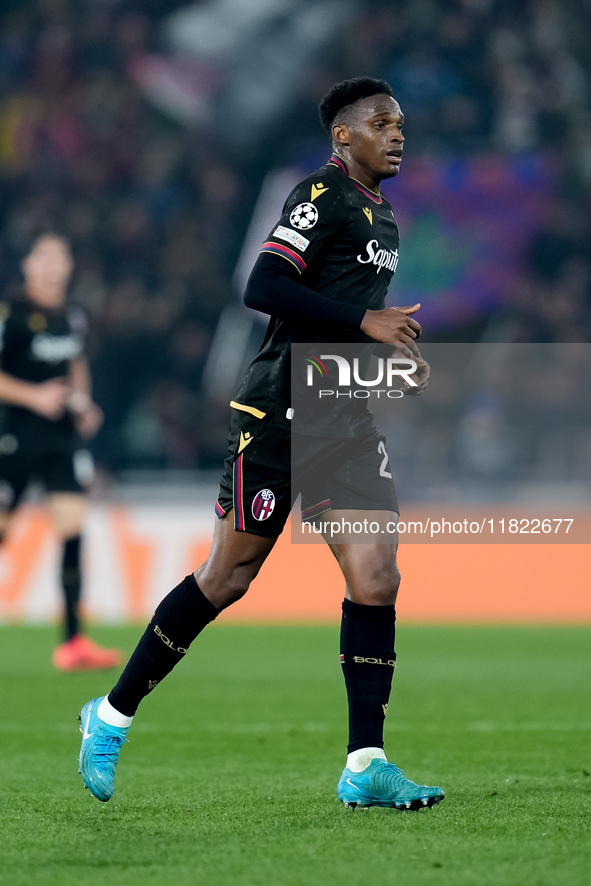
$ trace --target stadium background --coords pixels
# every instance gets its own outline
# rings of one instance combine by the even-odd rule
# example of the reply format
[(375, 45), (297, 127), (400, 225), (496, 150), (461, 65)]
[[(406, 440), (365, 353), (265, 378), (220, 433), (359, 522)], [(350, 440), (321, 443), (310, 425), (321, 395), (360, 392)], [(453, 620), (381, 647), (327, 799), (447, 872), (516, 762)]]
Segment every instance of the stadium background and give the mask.
[[(591, 308), (591, 59), (589, 48), (591, 8), (585, 0), (563, 4), (549, 0), (407, 0), (403, 2), (176, 2), (109, 0), (5, 2), (0, 17), (0, 284), (5, 293), (18, 284), (18, 262), (32, 230), (55, 223), (72, 238), (77, 264), (71, 296), (90, 313), (95, 396), (105, 411), (106, 423), (93, 446), (98, 471), (87, 535), (88, 611), (98, 620), (142, 619), (165, 590), (203, 558), (211, 528), (215, 484), (225, 450), (228, 403), (236, 380), (261, 337), (265, 320), (240, 306), (241, 289), (257, 248), (290, 184), (325, 161), (327, 145), (316, 116), (317, 99), (337, 80), (362, 73), (389, 78), (407, 115), (407, 151), (401, 177), (386, 185), (402, 229), (402, 254), (391, 303), (423, 302), (424, 341), (452, 349), (476, 342), (474, 382), (391, 424), (390, 448), (403, 504), (425, 508), (428, 503), (511, 505), (543, 501), (546, 510), (569, 507), (586, 514), (591, 476), (591, 426), (586, 401), (590, 364)], [(585, 583), (587, 544), (541, 546), (408, 545), (401, 554), (404, 577), (400, 615), (419, 620), (590, 620), (591, 610)], [(234, 619), (337, 618), (341, 589), (328, 554), (311, 547), (305, 559), (284, 539), (271, 561), (284, 578), (278, 588), (268, 565), (251, 594), (225, 617)], [(51, 621), (60, 602), (52, 580), (53, 539), (41, 512), (34, 506), (23, 512), (0, 562), (0, 618)], [(531, 345), (543, 348), (540, 374), (516, 392), (478, 356), (493, 348), (504, 364), (516, 366)], [(499, 594), (498, 563), (513, 578)]]

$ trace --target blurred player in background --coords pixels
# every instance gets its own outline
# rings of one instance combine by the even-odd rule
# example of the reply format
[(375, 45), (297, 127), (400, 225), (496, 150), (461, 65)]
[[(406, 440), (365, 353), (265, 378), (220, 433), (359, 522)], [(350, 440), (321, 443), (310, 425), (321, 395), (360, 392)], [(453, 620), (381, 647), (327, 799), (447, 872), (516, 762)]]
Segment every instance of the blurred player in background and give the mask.
[(62, 545), (61, 576), (65, 604), (64, 641), (54, 650), (53, 661), (56, 668), (66, 671), (113, 667), (121, 662), (121, 653), (97, 645), (81, 632), (80, 617), (81, 579), (81, 534), (87, 508), (86, 488), (93, 476), (92, 456), (83, 446), (82, 438), (91, 439), (102, 425), (102, 410), (92, 401), (90, 372), (84, 353), (87, 320), (82, 310), (66, 306), (67, 288), (74, 266), (68, 241), (54, 232), (45, 232), (36, 237), (22, 263), (24, 285), (19, 297), (0, 303), (0, 402), (5, 403), (0, 440), (0, 539), (4, 538), (14, 512), (31, 480), (42, 480), (46, 491), (48, 508)]
[[(230, 446), (216, 506), (217, 519), (211, 552), (206, 562), (164, 598), (110, 696), (89, 701), (81, 712), (83, 737), (79, 765), (86, 786), (103, 802), (112, 796), (117, 757), (139, 703), (184, 657), (192, 640), (222, 611), (244, 595), (283, 530), (295, 498), (302, 492), (302, 513), (307, 520), (390, 521), (397, 519), (398, 506), (384, 442), (364, 401), (337, 400), (322, 430), (294, 428), (290, 378), (291, 343), (352, 342), (366, 346), (381, 342), (413, 349), (421, 327), (412, 316), (421, 305), (385, 309), (386, 292), (398, 262), (399, 233), (390, 203), (381, 195), (380, 182), (399, 173), (404, 143), (402, 112), (388, 83), (364, 77), (338, 84), (321, 100), (320, 117), (332, 139), (333, 154), (325, 165), (299, 184), (288, 197), (282, 215), (264, 245), (248, 281), (245, 304), (271, 315), (265, 339), (231, 405)], [(347, 582), (341, 622), (341, 661), (349, 705), (348, 759), (337, 788), (338, 798), (348, 807), (386, 806), (403, 810), (430, 807), (443, 800), (443, 789), (411, 782), (385, 755), (383, 731), (395, 663), (395, 604), (400, 578), (396, 562), (397, 538), (382, 544), (383, 535), (364, 544), (326, 538)], [(296, 437), (298, 457), (293, 466), (291, 457)], [(281, 593), (281, 575), (277, 575), (277, 593)]]

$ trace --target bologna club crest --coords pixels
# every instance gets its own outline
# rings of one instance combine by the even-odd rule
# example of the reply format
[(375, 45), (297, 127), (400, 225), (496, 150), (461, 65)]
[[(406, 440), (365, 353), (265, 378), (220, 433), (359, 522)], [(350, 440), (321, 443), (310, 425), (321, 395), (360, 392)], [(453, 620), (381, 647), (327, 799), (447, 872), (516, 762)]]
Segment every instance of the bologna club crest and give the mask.
[(270, 489), (263, 489), (257, 493), (253, 501), (252, 508), (252, 514), (257, 521), (265, 521), (272, 513), (275, 506), (275, 496)]

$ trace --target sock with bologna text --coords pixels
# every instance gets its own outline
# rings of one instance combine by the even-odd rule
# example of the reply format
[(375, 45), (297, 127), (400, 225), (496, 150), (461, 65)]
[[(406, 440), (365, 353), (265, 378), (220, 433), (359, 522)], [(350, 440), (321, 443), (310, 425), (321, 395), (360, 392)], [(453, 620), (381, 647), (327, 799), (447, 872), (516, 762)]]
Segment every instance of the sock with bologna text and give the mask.
[(131, 657), (116, 685), (108, 696), (109, 704), (122, 714), (129, 717), (134, 715), (141, 701), (184, 657), (191, 643), (211, 621), (215, 619), (220, 611), (204, 596), (192, 573), (169, 593), (158, 606), (152, 619)]
[(341, 661), (347, 692), (349, 712), (349, 754), (365, 748), (383, 748), (383, 732), (396, 658), (394, 650), (395, 634), (395, 609), (394, 605), (372, 606), (355, 603), (345, 598), (342, 608), (341, 637), (340, 643)]
[(80, 623), (79, 608), (81, 593), (81, 570), (80, 566), (81, 548), (81, 536), (77, 535), (64, 541), (63, 546), (61, 568), (61, 576), (65, 605), (65, 620), (64, 624), (65, 640), (70, 640), (80, 632)]

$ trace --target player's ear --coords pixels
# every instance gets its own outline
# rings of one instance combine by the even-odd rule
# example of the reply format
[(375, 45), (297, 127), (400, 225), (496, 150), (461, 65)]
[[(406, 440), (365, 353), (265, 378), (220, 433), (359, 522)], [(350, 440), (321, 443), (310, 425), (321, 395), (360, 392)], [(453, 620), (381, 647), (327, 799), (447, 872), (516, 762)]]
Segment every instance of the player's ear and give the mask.
[(342, 124), (335, 124), (332, 128), (332, 133), (334, 142), (339, 145), (344, 146), (349, 145), (350, 142), (349, 137), (349, 131), (347, 126)]

